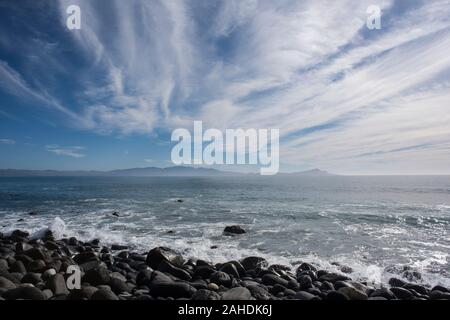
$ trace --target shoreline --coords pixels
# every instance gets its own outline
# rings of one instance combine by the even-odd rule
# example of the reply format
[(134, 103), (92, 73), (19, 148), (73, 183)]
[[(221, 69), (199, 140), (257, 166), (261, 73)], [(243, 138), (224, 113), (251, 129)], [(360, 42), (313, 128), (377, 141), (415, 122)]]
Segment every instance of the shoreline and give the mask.
[[(127, 246), (118, 245), (104, 246), (97, 240), (82, 242), (75, 238), (55, 239), (51, 230), (47, 230), (40, 239), (31, 239), (27, 232), (17, 230), (6, 236), (0, 234), (0, 300), (175, 300), (330, 300), (334, 301), (357, 300), (450, 300), (450, 288), (439, 286), (432, 287), (395, 278), (390, 279), (389, 286), (376, 286), (363, 282), (353, 281), (347, 274), (319, 270), (312, 264), (304, 262), (295, 270), (283, 265), (270, 265), (263, 257), (244, 257), (240, 260), (217, 264), (206, 261), (192, 259), (186, 260), (171, 248), (157, 247), (145, 253), (129, 252)], [(79, 279), (74, 278), (77, 274), (74, 269), (80, 270)]]

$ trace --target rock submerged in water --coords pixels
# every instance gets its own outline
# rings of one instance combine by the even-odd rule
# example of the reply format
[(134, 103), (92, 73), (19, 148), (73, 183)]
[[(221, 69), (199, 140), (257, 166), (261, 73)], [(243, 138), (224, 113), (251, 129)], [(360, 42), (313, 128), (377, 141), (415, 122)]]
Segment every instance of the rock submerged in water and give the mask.
[(246, 232), (241, 226), (237, 225), (232, 225), (234, 226), (229, 226), (225, 227), (224, 232), (226, 234), (245, 234)]
[[(207, 261), (192, 259), (186, 260), (177, 252), (169, 248), (161, 247), (154, 248), (145, 254), (128, 251), (125, 247), (117, 244), (109, 247), (103, 246), (97, 241), (84, 242), (75, 238), (56, 240), (31, 240), (28, 233), (17, 230), (10, 235), (0, 237), (0, 300), (155, 300), (187, 300), (303, 300), (307, 301), (318, 300), (340, 301), (353, 300), (450, 300), (450, 289), (440, 286), (430, 287), (397, 279), (390, 279), (390, 288), (376, 287), (352, 280), (347, 275), (320, 270), (314, 265), (302, 261), (294, 272), (290, 267), (276, 264), (270, 265), (266, 259), (256, 256), (215, 264)], [(78, 265), (82, 271), (81, 288), (70, 290), (66, 282), (69, 275), (69, 266)]]

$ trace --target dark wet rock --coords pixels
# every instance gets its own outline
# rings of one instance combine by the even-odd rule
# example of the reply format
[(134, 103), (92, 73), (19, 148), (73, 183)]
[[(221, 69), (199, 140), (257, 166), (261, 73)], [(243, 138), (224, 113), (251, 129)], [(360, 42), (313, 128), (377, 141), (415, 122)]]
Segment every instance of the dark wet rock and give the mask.
[(128, 248), (128, 246), (115, 244), (111, 246), (111, 250), (116, 251), (123, 250), (127, 250)]
[(99, 301), (104, 300), (119, 300), (119, 299), (116, 294), (115, 295), (112, 291), (105, 289), (99, 289), (101, 290), (97, 290), (91, 297), (90, 300), (95, 300)]
[(242, 260), (241, 263), (245, 270), (249, 271), (250, 270), (254, 270), (257, 268), (266, 268), (268, 267), (268, 263), (266, 259), (259, 257), (247, 257)]
[(296, 272), (297, 274), (303, 271), (317, 271), (317, 268), (312, 265), (308, 263), (303, 263), (297, 268)]
[(140, 271), (139, 272), (136, 277), (136, 284), (139, 285), (144, 285), (150, 282), (152, 277), (153, 270), (149, 269), (144, 269)]
[(8, 279), (4, 277), (0, 276), (0, 289), (3, 289), (8, 290), (16, 288), (16, 286), (13, 282)]
[(350, 280), (350, 278), (346, 276), (334, 273), (328, 273), (324, 275), (319, 277), (319, 281), (324, 282), (322, 281), (327, 281), (333, 283), (334, 283), (337, 281), (343, 281)]
[(402, 288), (398, 287), (394, 287), (390, 289), (393, 294), (399, 299), (404, 300), (409, 300), (413, 299), (414, 295), (409, 290)]
[(30, 272), (42, 273), (46, 269), (46, 265), (44, 261), (42, 260), (34, 260), (27, 266), (27, 270)]
[(423, 286), (416, 284), (406, 284), (402, 287), (409, 290), (413, 290), (423, 295), (427, 295), (428, 294), (428, 290)]
[(310, 293), (303, 291), (298, 291), (293, 298), (297, 300), (308, 300), (306, 301), (315, 300), (320, 300), (320, 298)]
[(291, 271), (291, 268), (287, 266), (275, 264), (276, 265), (270, 265), (268, 268), (268, 270), (272, 272), (280, 275), (285, 273)]
[(235, 265), (231, 263), (227, 263), (220, 267), (219, 271), (225, 272), (226, 273), (236, 278), (239, 278), (240, 276), (240, 275)]
[(222, 296), (222, 300), (232, 300), (230, 301), (237, 300), (250, 300), (252, 297), (251, 293), (247, 288), (241, 287), (235, 287), (225, 292)]
[(26, 273), (26, 269), (22, 261), (16, 260), (10, 267), (10, 272)]
[(218, 249), (218, 246), (216, 245), (214, 245), (209, 248), (212, 249), (215, 250), (213, 249)]
[(231, 284), (231, 277), (226, 273), (221, 271), (217, 271), (212, 274), (210, 278), (210, 281), (218, 285), (222, 285), (226, 287), (229, 287)]
[(158, 268), (159, 271), (168, 273), (178, 278), (179, 279), (188, 281), (191, 279), (191, 275), (186, 271), (180, 268), (173, 266), (172, 264), (165, 260), (163, 260), (160, 264)]
[(395, 278), (391, 278), (388, 282), (391, 287), (402, 287), (407, 284), (405, 281)]
[(17, 242), (15, 246), (16, 252), (17, 253), (22, 253), (33, 248), (31, 245), (25, 242)]
[(11, 290), (9, 290), (3, 294), (3, 298), (7, 300), (16, 300), (20, 299), (29, 300), (44, 300), (47, 298), (46, 297), (41, 290), (33, 286), (22, 286)]
[(37, 212), (33, 211), (32, 211), (28, 213), (28, 215), (32, 216), (36, 216), (39, 214)]
[(119, 217), (120, 217), (120, 214), (118, 212), (114, 212), (113, 211), (112, 216)]
[(329, 291), (326, 295), (326, 300), (331, 301), (345, 301), (350, 299), (344, 294), (344, 293), (336, 291)]
[(15, 230), (11, 233), (11, 237), (10, 238), (14, 240), (14, 239), (20, 241), (24, 238), (28, 238), (30, 234), (28, 232), (19, 230)]
[(434, 290), (440, 291), (446, 293), (444, 292), (450, 293), (450, 290), (449, 289), (439, 285), (435, 286), (434, 286), (431, 291), (436, 291)]
[(250, 285), (246, 287), (248, 288), (251, 293), (252, 296), (257, 300), (267, 300), (271, 299), (271, 295), (270, 294), (266, 288), (259, 285), (253, 284), (255, 285)]
[(184, 264), (184, 260), (178, 253), (173, 250), (169, 248), (163, 247), (158, 247), (151, 250), (148, 254), (146, 260), (147, 265), (154, 269), (158, 268), (162, 261), (167, 261), (178, 267), (180, 267)]
[(86, 263), (90, 261), (98, 261), (98, 257), (96, 253), (94, 252), (84, 252), (76, 255), (73, 259), (76, 263), (80, 265)]
[(202, 301), (211, 300), (219, 300), (221, 299), (220, 295), (213, 291), (202, 289), (200, 290), (199, 290), (192, 296), (192, 300), (204, 300)]
[(311, 277), (307, 275), (303, 275), (298, 278), (298, 282), (301, 290), (305, 290), (311, 288), (313, 285)]
[(104, 285), (108, 284), (110, 280), (110, 276), (108, 270), (105, 268), (97, 268), (99, 269), (94, 269), (90, 270), (85, 274), (83, 278), (83, 282), (86, 282), (94, 286)]
[(56, 270), (52, 268), (51, 269), (47, 269), (42, 275), (42, 279), (45, 281), (46, 281), (51, 277), (57, 274)]
[(130, 293), (131, 291), (131, 289), (129, 285), (124, 281), (117, 278), (111, 278), (109, 283), (109, 287), (110, 285), (112, 291), (116, 294), (120, 294), (126, 292), (126, 293)]
[(43, 251), (37, 248), (32, 248), (30, 249), (25, 251), (24, 254), (28, 256), (34, 260), (46, 260), (48, 257)]
[(321, 283), (320, 290), (323, 291), (333, 291), (335, 290), (334, 286), (331, 282), (325, 281)]
[(229, 226), (225, 227), (224, 232), (226, 234), (245, 234), (246, 232), (241, 226), (235, 225), (233, 226)]
[(52, 291), (55, 296), (62, 295), (68, 295), (69, 291), (66, 285), (66, 282), (64, 278), (61, 274), (55, 274), (48, 279), (47, 283), (46, 283), (48, 288)]
[(183, 282), (159, 282), (157, 283), (153, 283), (150, 288), (150, 292), (151, 296), (156, 297), (163, 297), (165, 298), (170, 297), (175, 299), (182, 298), (191, 298), (195, 294), (196, 290), (195, 288), (188, 284)]
[(337, 291), (345, 295), (351, 300), (367, 300), (368, 298), (367, 294), (353, 287), (342, 287)]
[(207, 265), (198, 267), (197, 268), (194, 273), (194, 278), (198, 278), (207, 279), (215, 272), (216, 272), (213, 268)]
[(70, 300), (74, 300), (91, 299), (91, 298), (95, 292), (97, 292), (99, 289), (95, 287), (91, 286), (82, 286), (80, 290), (72, 290), (68, 296), (67, 299)]
[(279, 284), (285, 287), (288, 287), (288, 281), (280, 277), (273, 274), (267, 274), (262, 277), (262, 283), (266, 285), (274, 285)]
[(93, 269), (96, 269), (100, 267), (104, 267), (105, 265), (102, 261), (98, 260), (92, 260), (78, 265), (84, 272), (87, 272)]
[(391, 300), (396, 298), (395, 296), (389, 289), (385, 288), (381, 288), (373, 291), (370, 295), (371, 298), (378, 297), (382, 297), (388, 300)]
[(35, 285), (42, 281), (41, 274), (37, 273), (28, 273), (22, 278), (21, 282), (23, 283), (27, 283)]
[(178, 204), (179, 203), (183, 203), (185, 201), (181, 199), (177, 199)]

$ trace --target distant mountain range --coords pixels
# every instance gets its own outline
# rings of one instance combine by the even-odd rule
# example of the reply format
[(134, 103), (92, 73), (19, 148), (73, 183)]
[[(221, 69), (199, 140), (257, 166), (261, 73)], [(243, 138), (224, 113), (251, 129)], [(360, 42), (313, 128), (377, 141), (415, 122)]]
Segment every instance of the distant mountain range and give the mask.
[[(136, 177), (159, 176), (227, 176), (246, 175), (241, 173), (222, 171), (216, 169), (206, 168), (198, 168), (179, 166), (163, 168), (154, 167), (125, 169), (121, 170), (105, 171), (68, 171), (46, 170), (27, 170), (5, 169), (0, 169), (0, 177), (43, 177), (64, 176), (68, 177), (77, 176), (127, 176)], [(328, 176), (333, 175), (325, 171), (316, 169), (308, 171), (291, 173), (280, 173), (280, 175), (301, 176)]]

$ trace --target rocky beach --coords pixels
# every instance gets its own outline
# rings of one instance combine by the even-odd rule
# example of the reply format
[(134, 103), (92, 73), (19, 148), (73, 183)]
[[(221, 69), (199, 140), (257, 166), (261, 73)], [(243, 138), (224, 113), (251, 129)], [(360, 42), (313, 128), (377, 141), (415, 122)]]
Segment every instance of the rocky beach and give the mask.
[[(323, 300), (334, 301), (357, 300), (450, 300), (450, 289), (442, 286), (431, 287), (421, 283), (409, 282), (405, 279), (392, 278), (386, 286), (359, 281), (354, 281), (345, 273), (349, 270), (344, 266), (340, 267), (341, 273), (329, 272), (305, 261), (300, 263), (295, 270), (283, 265), (269, 265), (265, 259), (260, 257), (244, 257), (239, 261), (233, 261), (215, 264), (210, 261), (186, 259), (170, 248), (157, 247), (145, 252), (133, 252), (126, 246), (117, 244), (105, 246), (97, 239), (87, 242), (83, 242), (74, 238), (55, 239), (52, 231), (48, 230), (37, 237), (31, 238), (28, 232), (16, 230), (8, 234), (0, 235), (0, 300), (281, 300)], [(79, 287), (69, 290), (68, 285), (74, 268), (80, 271)], [(226, 230), (238, 230), (235, 226)]]

